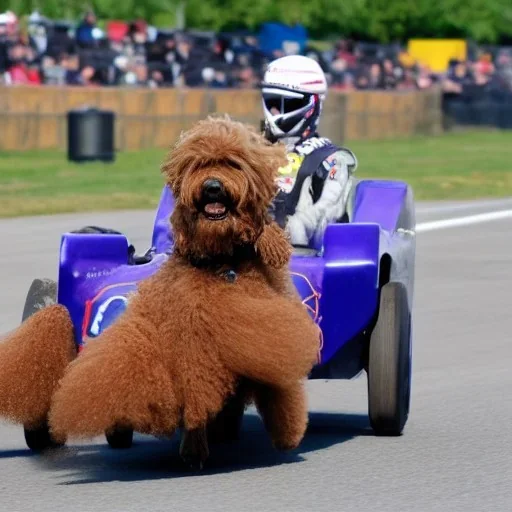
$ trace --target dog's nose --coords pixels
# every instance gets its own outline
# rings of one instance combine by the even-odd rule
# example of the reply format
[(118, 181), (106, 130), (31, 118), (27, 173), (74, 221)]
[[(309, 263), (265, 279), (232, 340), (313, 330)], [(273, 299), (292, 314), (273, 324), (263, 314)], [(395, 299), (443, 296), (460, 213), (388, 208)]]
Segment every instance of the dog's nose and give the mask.
[(210, 197), (215, 197), (220, 195), (223, 191), (223, 186), (221, 182), (215, 179), (209, 179), (203, 183), (203, 192)]

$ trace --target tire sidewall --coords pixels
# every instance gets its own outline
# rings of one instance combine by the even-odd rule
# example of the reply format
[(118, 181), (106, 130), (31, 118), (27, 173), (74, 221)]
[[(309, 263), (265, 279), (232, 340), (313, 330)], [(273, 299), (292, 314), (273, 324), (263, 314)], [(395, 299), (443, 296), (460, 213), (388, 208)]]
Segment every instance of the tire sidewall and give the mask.
[(33, 280), (27, 294), (22, 315), (22, 323), (31, 316), (42, 309), (57, 302), (57, 284), (54, 280), (46, 278), (38, 278)]
[[(27, 294), (22, 315), (22, 323), (39, 311), (57, 302), (57, 285), (56, 281), (46, 278), (35, 278), (32, 282)], [(24, 426), (24, 435), (27, 446), (33, 451), (37, 452), (42, 451), (47, 448), (56, 445), (51, 438), (51, 437), (46, 419), (45, 422), (35, 429)]]
[[(408, 418), (410, 406), (411, 374), (412, 363), (411, 316), (408, 305), (407, 289), (403, 283), (397, 282), (390, 282), (383, 285), (380, 291), (379, 309), (377, 321), (370, 337), (368, 373), (368, 403), (371, 423), (374, 430), (384, 433), (389, 430), (392, 434), (396, 435), (402, 431)], [(380, 418), (384, 410), (387, 415), (393, 416), (392, 427), (384, 426), (387, 421), (372, 418), (373, 414)], [(390, 406), (381, 404), (388, 404), (393, 401), (394, 414), (389, 413)], [(381, 385), (384, 380), (386, 389), (381, 389)], [(390, 307), (389, 301), (393, 301), (394, 307)], [(393, 372), (390, 378), (389, 371)]]

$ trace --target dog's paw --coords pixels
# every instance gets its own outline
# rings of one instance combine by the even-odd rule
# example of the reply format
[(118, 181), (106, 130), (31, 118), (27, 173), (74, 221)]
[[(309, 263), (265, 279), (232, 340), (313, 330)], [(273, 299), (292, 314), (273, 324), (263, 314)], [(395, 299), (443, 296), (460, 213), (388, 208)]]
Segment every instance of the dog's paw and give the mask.
[(263, 263), (277, 269), (284, 267), (288, 264), (292, 254), (293, 249), (285, 233), (274, 221), (272, 224), (267, 224), (264, 228), (262, 233), (256, 243), (256, 249), (262, 259)]
[(199, 471), (203, 469), (206, 461), (209, 456), (209, 450), (206, 430), (203, 428), (188, 431), (186, 429), (182, 435), (180, 447), (180, 456), (183, 462), (189, 470), (195, 471)]
[(294, 450), (298, 448), (304, 438), (305, 430), (299, 427), (299, 428), (280, 429), (280, 431), (274, 431), (271, 436), (272, 444), (276, 450), (284, 452)]
[(300, 444), (302, 440), (302, 438), (298, 438), (300, 439), (282, 439), (274, 440), (273, 443), (274, 448), (279, 451), (291, 451), (299, 447)]

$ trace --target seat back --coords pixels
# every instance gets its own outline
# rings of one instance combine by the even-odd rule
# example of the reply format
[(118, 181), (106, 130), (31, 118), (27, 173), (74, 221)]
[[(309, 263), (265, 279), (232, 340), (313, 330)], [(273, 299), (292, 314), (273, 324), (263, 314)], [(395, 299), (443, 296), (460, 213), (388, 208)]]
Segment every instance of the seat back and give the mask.
[[(352, 222), (354, 211), (356, 187), (358, 182), (354, 177), (350, 177), (343, 195), (343, 201), (345, 205), (344, 211), (341, 214), (335, 223), (341, 223)], [(318, 252), (322, 252), (325, 233), (328, 223), (320, 227), (310, 243), (310, 247)]]

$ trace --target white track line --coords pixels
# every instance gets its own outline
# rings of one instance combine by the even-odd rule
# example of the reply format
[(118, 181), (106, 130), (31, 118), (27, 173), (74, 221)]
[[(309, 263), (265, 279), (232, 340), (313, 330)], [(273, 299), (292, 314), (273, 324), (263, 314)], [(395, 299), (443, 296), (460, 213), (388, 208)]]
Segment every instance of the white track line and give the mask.
[(416, 232), (425, 232), (454, 227), (465, 226), (503, 219), (512, 218), (512, 209), (499, 211), (489, 212), (467, 216), (445, 219), (419, 223), (416, 226)]
[(460, 204), (451, 204), (432, 205), (426, 206), (420, 205), (416, 207), (416, 213), (436, 213), (457, 211), (466, 210), (494, 209), (501, 207), (509, 208), (512, 207), (512, 198), (507, 198), (500, 200), (476, 201)]

